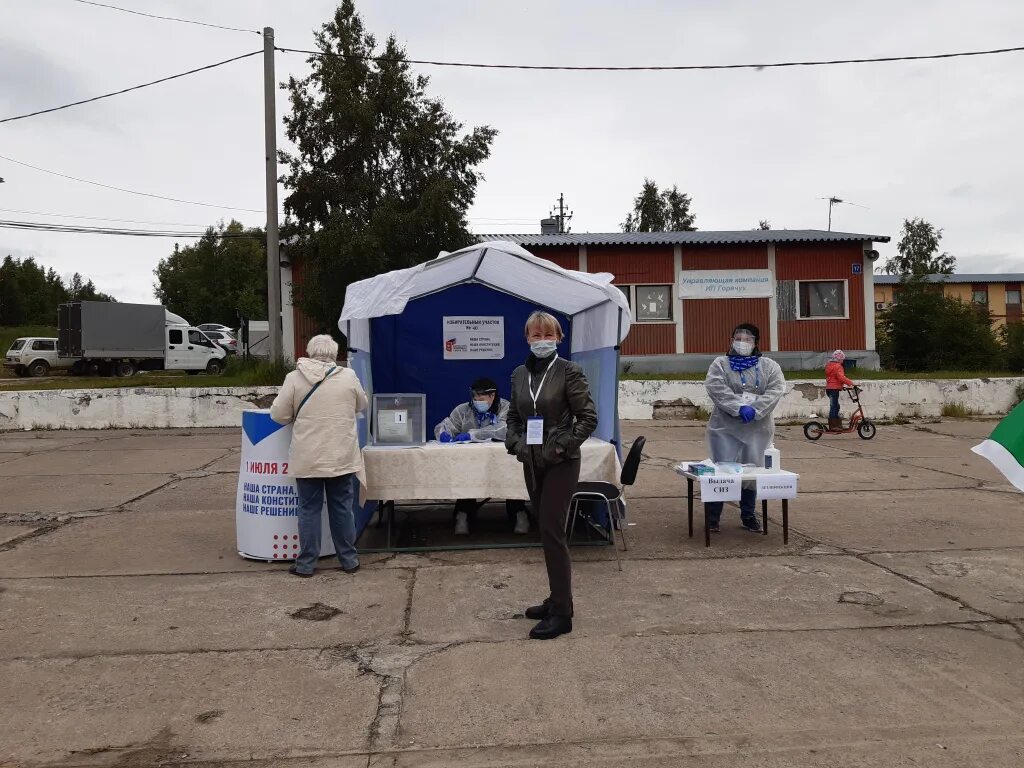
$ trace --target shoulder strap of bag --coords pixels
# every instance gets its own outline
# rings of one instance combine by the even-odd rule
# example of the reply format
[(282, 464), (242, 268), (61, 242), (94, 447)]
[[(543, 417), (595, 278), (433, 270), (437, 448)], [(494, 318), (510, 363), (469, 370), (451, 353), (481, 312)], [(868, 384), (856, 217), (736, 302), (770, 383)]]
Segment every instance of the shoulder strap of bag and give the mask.
[(306, 395), (300, 403), (293, 418), (293, 422), (298, 416), (300, 411), (313, 394), (319, 387), (322, 384), (337, 370), (337, 366), (333, 366), (326, 374), (323, 379), (317, 382)]

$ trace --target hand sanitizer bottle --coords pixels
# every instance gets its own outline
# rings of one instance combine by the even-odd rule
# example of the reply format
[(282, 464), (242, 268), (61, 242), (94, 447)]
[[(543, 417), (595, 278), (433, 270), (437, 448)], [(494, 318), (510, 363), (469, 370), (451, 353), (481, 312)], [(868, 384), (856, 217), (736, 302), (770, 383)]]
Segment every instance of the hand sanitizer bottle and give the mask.
[(780, 451), (775, 447), (773, 442), (764, 453), (764, 468), (769, 471), (776, 472), (781, 469), (780, 462)]

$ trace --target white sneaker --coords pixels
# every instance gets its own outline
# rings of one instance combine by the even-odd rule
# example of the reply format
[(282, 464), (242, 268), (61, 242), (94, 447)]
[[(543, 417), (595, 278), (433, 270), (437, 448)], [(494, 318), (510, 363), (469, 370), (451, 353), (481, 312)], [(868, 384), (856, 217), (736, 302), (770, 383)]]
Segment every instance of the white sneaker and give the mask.
[(458, 512), (456, 515), (456, 520), (454, 534), (457, 536), (469, 536), (468, 515), (464, 512)]
[(529, 533), (530, 525), (529, 516), (525, 510), (519, 510), (517, 513), (516, 521), (514, 529), (514, 534), (524, 535)]

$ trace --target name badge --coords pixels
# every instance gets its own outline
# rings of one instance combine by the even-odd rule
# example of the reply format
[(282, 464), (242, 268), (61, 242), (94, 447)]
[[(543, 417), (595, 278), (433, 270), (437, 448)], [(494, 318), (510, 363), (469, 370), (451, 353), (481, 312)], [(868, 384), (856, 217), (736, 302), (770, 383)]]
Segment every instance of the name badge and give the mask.
[(526, 439), (527, 445), (543, 445), (544, 422), (543, 418), (536, 417), (527, 419), (527, 424)]

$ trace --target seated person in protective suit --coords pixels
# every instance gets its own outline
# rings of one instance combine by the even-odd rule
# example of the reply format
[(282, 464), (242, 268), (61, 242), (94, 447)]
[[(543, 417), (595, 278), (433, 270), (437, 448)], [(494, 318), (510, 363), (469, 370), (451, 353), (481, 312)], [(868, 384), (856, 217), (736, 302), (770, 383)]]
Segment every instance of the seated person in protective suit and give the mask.
[[(479, 378), (472, 384), (470, 400), (457, 406), (450, 415), (435, 427), (435, 438), (443, 443), (504, 441), (506, 434), (506, 422), (510, 403), (498, 396), (496, 383), (488, 378)], [(480, 506), (475, 499), (459, 499), (455, 507), (455, 535), (469, 535), (469, 519)], [(506, 509), (510, 519), (514, 521), (514, 531), (518, 534), (529, 533), (529, 520), (523, 500), (506, 500)]]

